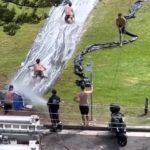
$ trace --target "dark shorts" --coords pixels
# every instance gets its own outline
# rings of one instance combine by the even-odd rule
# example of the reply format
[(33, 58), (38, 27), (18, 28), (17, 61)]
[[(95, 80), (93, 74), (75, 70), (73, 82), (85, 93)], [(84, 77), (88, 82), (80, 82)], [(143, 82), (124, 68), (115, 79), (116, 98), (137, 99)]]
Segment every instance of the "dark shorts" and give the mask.
[(44, 76), (43, 71), (35, 71), (34, 75), (35, 73), (35, 77), (39, 77), (38, 76), (42, 78), (44, 78)]
[(60, 122), (59, 117), (58, 109), (56, 110), (49, 110), (50, 118), (51, 118), (51, 122), (52, 124), (59, 123)]
[(4, 101), (4, 114), (7, 114), (11, 109), (12, 111), (12, 103), (5, 103)]
[(120, 34), (125, 32), (125, 27), (121, 27), (119, 30)]
[(66, 15), (65, 17), (65, 21), (68, 22), (68, 20), (71, 16), (70, 15)]
[(88, 115), (89, 111), (89, 106), (79, 106), (80, 111), (82, 115)]

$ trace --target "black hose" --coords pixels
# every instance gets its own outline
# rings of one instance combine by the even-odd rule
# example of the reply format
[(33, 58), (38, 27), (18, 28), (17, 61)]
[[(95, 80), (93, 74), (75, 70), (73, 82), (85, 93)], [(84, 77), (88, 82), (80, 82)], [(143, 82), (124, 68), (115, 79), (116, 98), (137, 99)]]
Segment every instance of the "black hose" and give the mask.
[[(93, 44), (87, 47), (79, 53), (79, 55), (75, 58), (74, 63), (74, 72), (80, 79), (81, 80), (76, 80), (76, 85), (78, 86), (82, 86), (82, 85), (86, 86), (87, 83), (87, 81), (89, 86), (90, 79), (87, 79), (89, 78), (85, 76), (83, 72), (83, 68), (82, 63), (84, 59), (84, 55), (86, 55), (86, 54), (94, 51), (103, 49), (108, 48), (112, 48), (121, 46), (120, 45), (120, 41), (118, 42), (105, 43), (103, 44), (101, 43), (97, 44)], [(136, 17), (135, 16), (135, 15), (137, 12), (143, 5), (145, 1), (146, 0), (137, 0), (131, 7), (129, 11), (129, 12), (128, 16), (123, 16), (128, 20)], [(134, 37), (132, 36), (133, 37), (129, 40), (124, 40), (122, 41), (122, 45), (128, 44), (137, 40), (138, 36), (134, 35)], [(134, 34), (128, 32), (129, 31), (125, 31), (132, 35)], [(92, 84), (91, 82), (90, 84)]]

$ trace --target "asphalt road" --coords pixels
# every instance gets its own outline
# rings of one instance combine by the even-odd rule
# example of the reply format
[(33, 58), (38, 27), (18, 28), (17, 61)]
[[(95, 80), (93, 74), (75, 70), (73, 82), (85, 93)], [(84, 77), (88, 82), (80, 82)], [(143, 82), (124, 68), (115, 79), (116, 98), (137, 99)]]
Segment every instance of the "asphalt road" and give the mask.
[(122, 147), (118, 146), (117, 141), (114, 136), (109, 133), (111, 132), (106, 132), (98, 131), (100, 132), (94, 131), (71, 131), (63, 130), (63, 131), (57, 134), (58, 133), (50, 133), (46, 135), (43, 138), (42, 146), (42, 150), (150, 150), (150, 133), (146, 133), (132, 132), (128, 133), (128, 144), (124, 147)]

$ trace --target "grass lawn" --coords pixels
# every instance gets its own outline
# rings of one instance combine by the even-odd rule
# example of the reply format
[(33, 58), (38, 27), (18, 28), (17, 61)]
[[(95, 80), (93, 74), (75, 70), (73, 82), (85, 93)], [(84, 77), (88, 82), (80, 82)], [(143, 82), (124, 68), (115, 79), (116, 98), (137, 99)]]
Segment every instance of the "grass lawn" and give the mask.
[[(31, 47), (38, 32), (39, 32), (45, 21), (44, 19), (43, 21), (39, 21), (41, 22), (37, 24), (25, 24), (21, 25), (21, 27), (17, 32), (15, 36), (10, 36), (3, 32), (3, 28), (4, 27), (0, 26), (0, 57), (1, 55), (0, 64), (0, 69), (1, 67), (0, 76), (0, 88), (2, 88), (9, 83), (9, 82), (11, 78), (16, 72), (21, 63), (25, 59), (26, 55)], [(29, 15), (33, 10), (31, 7), (19, 6), (15, 4), (11, 3), (8, 3), (8, 7), (10, 10), (14, 9), (16, 13), (16, 17), (21, 14), (23, 13), (27, 13)], [(45, 8), (37, 8), (37, 10), (36, 14), (39, 16), (41, 16), (49, 12), (49, 10), (50, 8), (43, 7)], [(6, 4), (0, 0), (0, 4), (2, 5)]]
[[(146, 1), (144, 6), (137, 14), (135, 19), (129, 21), (127, 29), (132, 33), (138, 34), (139, 38), (136, 42), (121, 47), (96, 51), (87, 55), (84, 59), (84, 67), (89, 62), (93, 64), (93, 83), (94, 87), (93, 98), (93, 120), (96, 121), (107, 124), (110, 116), (109, 109), (110, 103), (114, 102), (118, 103), (122, 106), (122, 110), (126, 117), (128, 124), (149, 124), (149, 116), (142, 116), (145, 97), (149, 97), (150, 85), (150, 61), (149, 57), (150, 53), (149, 51), (150, 43), (150, 20), (148, 19), (150, 15), (149, 11), (150, 7), (150, 1)], [(73, 97), (80, 89), (75, 84), (75, 80), (79, 78), (73, 74), (74, 70), (73, 71), (74, 66), (73, 61), (76, 56), (87, 46), (95, 43), (105, 43), (119, 40), (118, 32), (115, 24), (115, 20), (118, 12), (122, 12), (126, 16), (130, 7), (136, 0), (101, 0), (93, 11), (92, 15), (89, 18), (85, 28), (86, 32), (84, 32), (81, 40), (77, 47), (76, 51), (73, 57), (69, 62), (56, 84), (55, 87), (58, 91), (58, 93), (64, 102), (61, 106), (61, 113), (62, 121), (68, 123), (72, 122), (76, 123), (81, 120), (77, 102), (73, 102)], [(28, 51), (32, 45), (37, 34), (44, 22), (40, 22), (42, 23), (34, 25), (28, 24), (23, 25), (14, 37), (9, 36), (2, 32), (2, 28), (0, 28), (0, 52), (1, 56), (0, 65), (1, 70), (0, 75), (0, 87), (4, 87), (13, 73), (15, 72), (20, 64), (24, 59)], [(125, 40), (130, 37), (124, 36)], [(49, 92), (45, 97), (49, 97)]]
[[(93, 115), (95, 120), (98, 120), (102, 123), (107, 123), (109, 115), (109, 107), (110, 103), (115, 102), (120, 104), (126, 117), (128, 124), (133, 124), (137, 123), (142, 124), (146, 124), (150, 123), (149, 116), (142, 117), (145, 97), (149, 98), (150, 94), (150, 61), (149, 57), (150, 53), (150, 25), (149, 27), (150, 21), (148, 18), (150, 17), (149, 8), (150, 10), (150, 1), (146, 1), (144, 6), (138, 12), (135, 19), (130, 20), (128, 23), (127, 29), (129, 32), (137, 34), (140, 38), (135, 42), (118, 48), (108, 49), (97, 51), (87, 54), (84, 60), (84, 66), (89, 62), (93, 64), (93, 85), (94, 83), (93, 102), (94, 105), (93, 110)], [(118, 12), (122, 12), (126, 16), (130, 7), (136, 0), (104, 0), (98, 3), (88, 21), (88, 24), (86, 25), (86, 29), (74, 55), (72, 60), (70, 60), (65, 70), (58, 81), (55, 86), (59, 92), (59, 94), (65, 102), (62, 106), (68, 108), (62, 110), (64, 114), (68, 114), (72, 115), (72, 119), (75, 121), (77, 120), (76, 116), (79, 111), (76, 106), (77, 104), (73, 102), (73, 98), (76, 92), (80, 90), (79, 88), (75, 86), (75, 81), (77, 78), (73, 73), (73, 61), (76, 55), (82, 50), (89, 45), (96, 43), (103, 43), (115, 41), (119, 40), (117, 29), (115, 24), (115, 20)], [(130, 37), (124, 36), (124, 40)], [(69, 104), (68, 103), (72, 106), (64, 106)], [(63, 119), (66, 115), (63, 115)]]
[(44, 21), (43, 21), (38, 24), (25, 24), (20, 28), (22, 29), (18, 30), (15, 36), (10, 36), (3, 32), (2, 30), (3, 30), (1, 26), (0, 29), (0, 57), (1, 55), (0, 64), (0, 69), (1, 67), (0, 76), (0, 87), (2, 88), (6, 85), (7, 85), (10, 80), (11, 76), (15, 73), (17, 69), (20, 65), (23, 60), (25, 59), (26, 55), (31, 47), (37, 34), (40, 30), (44, 23)]

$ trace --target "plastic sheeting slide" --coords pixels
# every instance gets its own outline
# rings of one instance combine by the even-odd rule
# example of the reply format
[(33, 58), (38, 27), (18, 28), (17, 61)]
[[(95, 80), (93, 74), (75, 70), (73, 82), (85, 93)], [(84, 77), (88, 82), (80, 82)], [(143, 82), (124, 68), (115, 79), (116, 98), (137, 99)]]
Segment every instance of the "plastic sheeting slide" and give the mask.
[[(76, 45), (79, 40), (81, 36), (82, 31), (87, 18), (92, 10), (96, 4), (97, 0), (71, 0), (72, 2), (72, 6), (75, 12), (75, 23), (71, 24), (67, 24), (64, 20), (64, 8), (65, 8), (64, 4), (62, 4), (56, 7), (53, 7), (49, 13), (49, 17), (47, 19), (46, 23), (38, 34), (34, 42), (32, 47), (29, 51), (25, 60), (20, 67), (20, 68), (12, 80), (12, 83), (16, 89), (14, 90), (19, 90), (19, 93), (22, 93), (25, 97), (29, 95), (29, 92), (32, 92), (37, 93), (35, 94), (41, 95), (47, 91), (48, 89), (52, 88), (55, 82), (58, 78), (62, 72), (66, 65), (68, 61), (72, 56), (75, 50)], [(28, 70), (28, 66), (35, 63), (36, 58), (41, 58), (41, 64), (43, 64), (46, 68), (48, 70), (44, 71), (44, 73), (48, 78), (34, 83), (32, 78), (33, 72), (32, 70)], [(28, 92), (25, 93), (25, 88)]]

